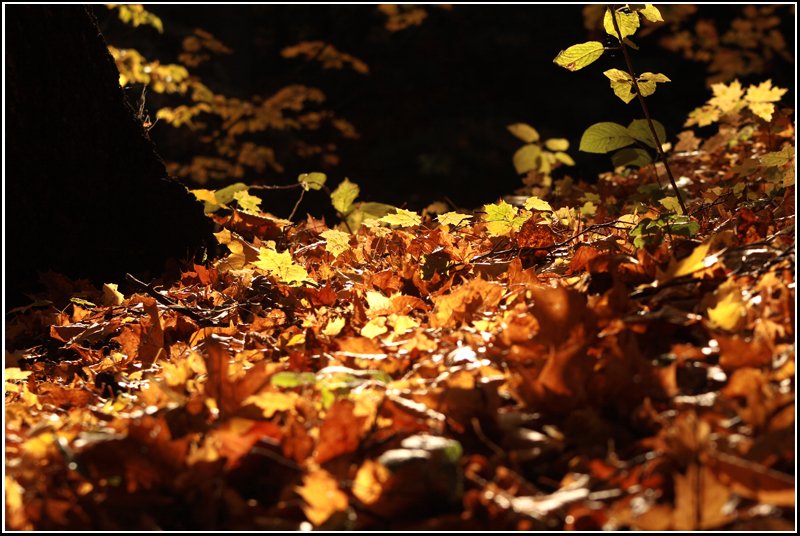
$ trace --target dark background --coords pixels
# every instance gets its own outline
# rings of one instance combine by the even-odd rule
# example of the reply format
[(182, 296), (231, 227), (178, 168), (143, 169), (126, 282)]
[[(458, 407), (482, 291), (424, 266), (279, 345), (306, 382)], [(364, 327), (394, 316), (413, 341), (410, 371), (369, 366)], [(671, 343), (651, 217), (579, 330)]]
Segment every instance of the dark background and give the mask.
[[(122, 280), (126, 271), (148, 281), (162, 273), (165, 259), (190, 261), (214, 245), (210, 221), (181, 184), (170, 180), (132, 107), (141, 95), (141, 87), (119, 88), (117, 71), (106, 45), (137, 48), (147, 59), (176, 63), (183, 39), (199, 27), (209, 31), (234, 50), (230, 56), (219, 56), (191, 71), (216, 93), (248, 100), (257, 95), (266, 98), (292, 83), (321, 88), (328, 95), (324, 107), (351, 121), (362, 134), (359, 140), (346, 140), (330, 131), (267, 131), (251, 141), (274, 148), (286, 171), (270, 172), (191, 187), (219, 188), (237, 180), (255, 184), (294, 184), (299, 173), (325, 170), (333, 187), (346, 176), (361, 185), (361, 199), (386, 202), (416, 210), (445, 197), (462, 208), (474, 208), (513, 191), (522, 185), (512, 166), (512, 154), (522, 143), (507, 132), (507, 124), (526, 121), (540, 131), (543, 138), (568, 137), (577, 167), (558, 170), (589, 182), (611, 167), (607, 156), (582, 154), (576, 149), (583, 130), (598, 120), (625, 123), (641, 116), (635, 102), (625, 106), (612, 92), (602, 70), (623, 65), (622, 58), (609, 53), (584, 70), (573, 74), (551, 63), (560, 49), (603, 36), (585, 30), (581, 5), (454, 6), (449, 12), (429, 5), (424, 23), (393, 34), (384, 27), (386, 19), (375, 5), (259, 5), (234, 6), (148, 5), (164, 21), (164, 35), (147, 26), (129, 28), (102, 4), (87, 8), (98, 16), (100, 30), (84, 5), (9, 5), (4, 30), (4, 118), (6, 122), (4, 223), (11, 262), (4, 264), (3, 282), (7, 308), (24, 301), (40, 272), (53, 270), (73, 278), (90, 277), (96, 284)], [(637, 72), (663, 72), (673, 79), (648, 100), (655, 118), (662, 120), (673, 140), (689, 111), (709, 99), (705, 67), (658, 47), (658, 34), (636, 39), (643, 49), (633, 55)], [(363, 60), (371, 67), (368, 76), (349, 70), (326, 70), (316, 63), (280, 57), (284, 47), (319, 39)], [(149, 133), (158, 153), (169, 161), (187, 162), (195, 155), (209, 153), (196, 133), (158, 123)], [(337, 143), (341, 162), (333, 169), (294, 156), (291, 147), (300, 141)], [(763, 73), (741, 80), (746, 84), (771, 78), (776, 85), (791, 88), (782, 103), (794, 102), (794, 63), (777, 58)], [(722, 32), (749, 6), (702, 5), (689, 22), (710, 18)], [(297, 191), (265, 192), (263, 208), (285, 218), (296, 200)], [(327, 195), (312, 192), (299, 210), (336, 221)], [(794, 6), (781, 6), (778, 11), (789, 51), (794, 51)], [(146, 96), (149, 114), (180, 99), (151, 92)]]
[[(522, 186), (510, 160), (521, 143), (504, 128), (512, 122), (527, 122), (539, 130), (543, 138), (566, 137), (578, 167), (561, 169), (589, 181), (611, 167), (607, 156), (579, 153), (577, 148), (583, 129), (600, 120), (624, 123), (643, 116), (636, 100), (627, 105), (613, 95), (603, 71), (611, 67), (624, 68), (622, 56), (607, 53), (591, 67), (572, 73), (551, 62), (560, 50), (598, 36), (584, 29), (581, 4), (554, 5), (456, 5), (449, 11), (426, 5), (429, 15), (422, 24), (394, 33), (384, 29), (385, 16), (373, 5), (148, 6), (164, 21), (164, 36), (149, 28), (124, 29), (104, 7), (95, 7), (107, 38), (112, 44), (134, 46), (147, 56), (173, 62), (180, 50), (180, 39), (197, 26), (206, 29), (235, 51), (231, 56), (217, 56), (196, 70), (213, 90), (232, 96), (269, 95), (287, 84), (300, 83), (321, 88), (329, 98), (325, 105), (354, 124), (362, 136), (357, 140), (338, 139), (340, 166), (326, 170), (334, 184), (346, 176), (361, 185), (363, 197), (418, 209), (445, 195), (460, 206), (475, 207)], [(657, 46), (655, 35), (638, 40), (642, 50), (634, 53), (634, 67), (640, 72), (663, 72), (672, 79), (648, 99), (653, 116), (663, 122), (673, 138), (680, 130), (687, 113), (710, 98), (704, 64), (692, 62)], [(302, 40), (322, 40), (367, 62), (371, 72), (366, 76), (350, 70), (327, 70), (301, 59), (283, 59), (279, 51)], [(250, 181), (277, 184), (294, 181), (298, 173), (316, 169), (312, 163), (277, 154), (286, 167), (285, 173), (268, 172)], [(705, 5), (694, 18), (713, 18), (722, 31), (743, 6)], [(159, 125), (150, 133), (166, 159), (178, 153), (171, 127)], [(777, 85), (793, 87), (793, 66), (778, 61), (769, 74)], [(784, 37), (794, 39), (793, 18), (784, 22)], [(276, 196), (275, 212), (285, 203)], [(312, 199), (306, 210), (325, 207), (315, 207)]]

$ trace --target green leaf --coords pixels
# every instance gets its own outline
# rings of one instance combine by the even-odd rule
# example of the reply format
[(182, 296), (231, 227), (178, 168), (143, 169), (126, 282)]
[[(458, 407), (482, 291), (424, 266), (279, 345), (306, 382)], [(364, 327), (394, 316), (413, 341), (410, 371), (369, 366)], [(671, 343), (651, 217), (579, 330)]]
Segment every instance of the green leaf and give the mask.
[(617, 69), (611, 69), (602, 73), (610, 79), (611, 88), (617, 96), (627, 104), (636, 97), (635, 93), (633, 89), (633, 83), (632, 79), (628, 73)]
[(290, 252), (286, 251), (279, 253), (273, 249), (263, 247), (259, 249), (259, 260), (254, 262), (253, 265), (268, 272), (279, 279), (280, 281), (293, 286), (297, 286), (308, 278), (308, 274), (304, 267), (294, 263)]
[(538, 131), (529, 125), (524, 123), (516, 123), (507, 127), (511, 134), (527, 143), (532, 143), (538, 141), (540, 138)]
[(360, 191), (358, 185), (345, 178), (331, 194), (331, 198), (333, 206), (340, 214), (347, 214), (352, 210), (353, 203), (358, 196)]
[(326, 241), (325, 250), (337, 257), (342, 253), (350, 248), (349, 242), (351, 237), (351, 234), (336, 230), (327, 230), (320, 234)]
[(310, 372), (299, 373), (286, 371), (276, 373), (270, 377), (270, 385), (281, 388), (293, 388), (303, 386), (312, 385), (316, 382), (316, 378), (315, 374)]
[(526, 173), (531, 170), (538, 169), (539, 165), (539, 157), (541, 153), (541, 147), (537, 144), (527, 144), (516, 151), (512, 160), (517, 173), (522, 174)]
[(234, 199), (236, 200), (240, 209), (244, 212), (251, 214), (258, 214), (260, 211), (260, 206), (262, 199), (256, 196), (251, 195), (246, 189), (241, 191), (238, 191), (233, 194)]
[(504, 201), (497, 204), (488, 204), (483, 207), (485, 211), (484, 220), (487, 224), (487, 229), (489, 236), (506, 236), (515, 230), (519, 230), (528, 217), (518, 216), (518, 209)]
[(298, 183), (300, 183), (305, 191), (314, 190), (320, 190), (325, 183), (327, 178), (326, 174), (319, 172), (314, 172), (310, 173), (303, 173), (298, 176)]
[(616, 15), (617, 23), (621, 33), (621, 37), (616, 30), (613, 21), (611, 9), (607, 7), (603, 22), (604, 28), (608, 34), (618, 39), (627, 37), (633, 35), (640, 25), (640, 20), (637, 13), (628, 13), (617, 10)]
[(766, 167), (781, 167), (790, 162), (794, 155), (794, 148), (787, 144), (781, 151), (765, 153), (760, 158), (761, 164)]
[(461, 214), (457, 212), (452, 211), (442, 214), (437, 217), (437, 221), (442, 225), (448, 225), (453, 227), (457, 227), (463, 224), (472, 218), (472, 215)]
[(523, 207), (529, 210), (545, 211), (552, 211), (552, 208), (550, 204), (536, 196), (531, 196), (526, 200)]
[(604, 154), (634, 143), (635, 139), (630, 135), (627, 129), (623, 126), (613, 122), (601, 122), (590, 126), (583, 134), (580, 143), (579, 150), (591, 153)]
[[(638, 119), (632, 121), (627, 128), (628, 134), (635, 139), (657, 150), (657, 145), (653, 138), (652, 132), (646, 119)], [(666, 142), (666, 130), (662, 123), (656, 120), (652, 120), (653, 124), (660, 143), (662, 144)]]
[(616, 167), (642, 167), (652, 162), (652, 159), (645, 149), (637, 148), (624, 148), (612, 155), (612, 164)]
[(554, 138), (546, 140), (545, 144), (546, 148), (551, 151), (566, 151), (569, 147), (569, 140), (562, 138)]
[(392, 225), (396, 225), (402, 227), (412, 227), (421, 224), (421, 217), (415, 212), (397, 208), (395, 214), (388, 214), (380, 218), (379, 221)]
[(683, 212), (678, 201), (677, 197), (673, 196), (668, 196), (670, 197), (665, 197), (659, 200), (659, 203), (663, 206), (668, 210), (677, 214), (682, 214)]
[(602, 42), (596, 41), (591, 41), (580, 44), (574, 45), (560, 52), (554, 60), (554, 63), (571, 71), (576, 71), (583, 68), (597, 60), (604, 53), (604, 46)]
[(665, 220), (669, 223), (671, 234), (688, 237), (692, 237), (698, 233), (700, 226), (698, 222), (685, 215), (671, 215)]

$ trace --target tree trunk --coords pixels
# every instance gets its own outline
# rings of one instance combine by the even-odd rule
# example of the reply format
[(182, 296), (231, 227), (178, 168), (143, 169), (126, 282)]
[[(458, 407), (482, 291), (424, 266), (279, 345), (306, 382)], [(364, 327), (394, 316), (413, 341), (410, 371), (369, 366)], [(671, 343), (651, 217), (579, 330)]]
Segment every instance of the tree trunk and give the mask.
[(5, 10), (6, 74), (6, 202), (5, 227), (6, 251), (5, 286), (8, 308), (24, 300), (24, 293), (34, 289), (38, 272), (57, 271), (74, 278), (89, 278), (97, 282), (121, 282), (126, 271), (139, 274), (160, 273), (169, 258), (189, 258), (210, 240), (211, 222), (202, 214), (202, 208), (182, 186), (170, 178), (118, 83), (118, 72), (98, 28), (93, 14), (84, 6), (54, 5), (8, 5)]

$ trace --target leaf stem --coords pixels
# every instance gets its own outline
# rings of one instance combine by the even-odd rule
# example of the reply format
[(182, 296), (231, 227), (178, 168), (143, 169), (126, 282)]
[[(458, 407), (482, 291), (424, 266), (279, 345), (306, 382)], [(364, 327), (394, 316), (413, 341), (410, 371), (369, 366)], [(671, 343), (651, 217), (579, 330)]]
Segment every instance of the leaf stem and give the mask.
[(291, 221), (295, 214), (303, 198), (306, 190), (302, 189), (300, 195), (289, 216), (287, 219)]
[(617, 33), (628, 71), (630, 76), (640, 104), (653, 137), (660, 160), (664, 163), (667, 174), (680, 206), (684, 215), (688, 213), (680, 192), (675, 181), (666, 156), (661, 145), (645, 100), (640, 91), (628, 49), (623, 40), (617, 19), (616, 10), (614, 5), (610, 5), (609, 8), (611, 12), (614, 28)]

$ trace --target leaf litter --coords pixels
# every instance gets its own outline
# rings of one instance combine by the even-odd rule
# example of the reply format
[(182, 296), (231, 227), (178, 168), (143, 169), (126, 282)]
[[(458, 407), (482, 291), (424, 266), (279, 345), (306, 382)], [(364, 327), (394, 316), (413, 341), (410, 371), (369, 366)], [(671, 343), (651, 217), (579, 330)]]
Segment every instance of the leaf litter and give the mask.
[[(216, 236), (229, 253), (210, 263), (188, 267), (177, 282), (161, 287), (137, 281), (126, 297), (114, 284), (99, 290), (50, 273), (47, 296), (7, 316), (5, 385), (6, 529), (203, 530), (391, 529), (754, 530), (791, 529), (794, 516), (794, 176), (788, 158), (761, 159), (773, 171), (762, 179), (737, 175), (728, 163), (775, 152), (775, 139), (759, 133), (736, 144), (716, 143), (674, 160), (675, 171), (687, 177), (691, 214), (666, 218), (654, 168), (604, 174), (596, 185), (563, 183), (547, 200), (530, 197), (522, 209), (502, 202), (471, 214), (451, 212), (437, 218), (398, 209), (354, 230), (310, 218), (297, 224), (274, 218), (252, 203), (209, 215), (223, 228)], [(333, 203), (344, 216), (351, 212), (359, 187), (347, 180), (334, 191)], [(575, 210), (588, 198), (593, 210)]]

